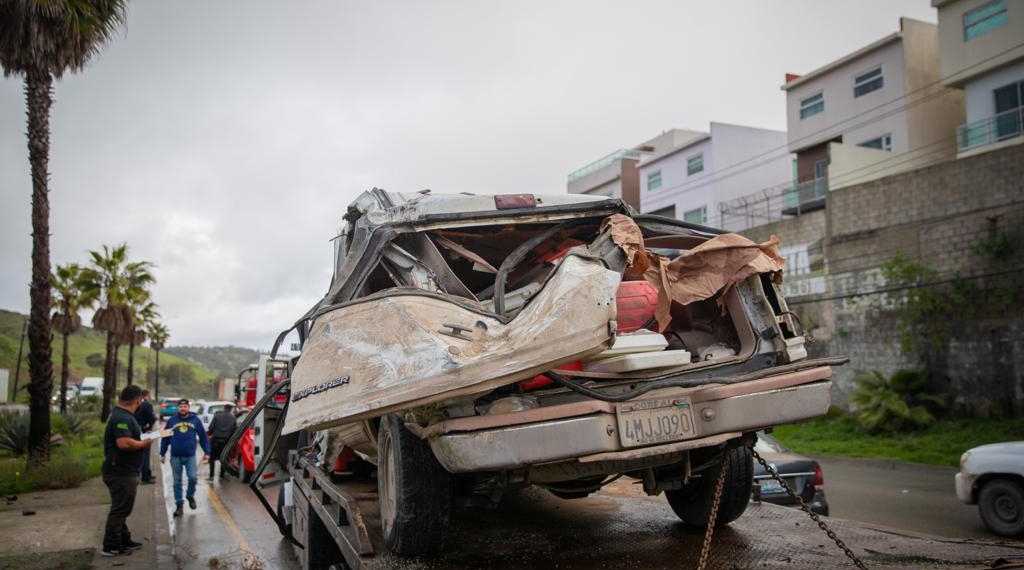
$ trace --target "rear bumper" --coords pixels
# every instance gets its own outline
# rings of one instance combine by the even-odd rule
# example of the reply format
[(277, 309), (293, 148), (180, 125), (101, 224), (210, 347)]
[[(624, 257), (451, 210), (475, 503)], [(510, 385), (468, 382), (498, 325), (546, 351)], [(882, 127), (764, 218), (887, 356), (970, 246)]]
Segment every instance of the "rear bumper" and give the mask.
[(447, 470), (454, 473), (511, 469), (543, 463), (574, 460), (584, 463), (611, 460), (632, 460), (676, 453), (690, 449), (717, 445), (742, 433), (776, 425), (801, 421), (823, 415), (831, 403), (831, 368), (826, 366), (737, 384), (693, 389), (671, 389), (650, 393), (651, 399), (686, 397), (691, 399), (695, 432), (692, 437), (645, 447), (625, 447), (619, 438), (615, 403), (596, 401), (545, 408), (526, 412), (450, 420), (430, 428), (429, 442), (436, 457)]

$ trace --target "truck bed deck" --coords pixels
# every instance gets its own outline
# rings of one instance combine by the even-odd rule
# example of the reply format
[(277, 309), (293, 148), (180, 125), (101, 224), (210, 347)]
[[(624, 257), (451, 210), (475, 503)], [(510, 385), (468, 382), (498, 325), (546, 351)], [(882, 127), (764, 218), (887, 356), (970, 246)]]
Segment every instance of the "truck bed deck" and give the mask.
[[(704, 531), (681, 524), (662, 497), (647, 497), (637, 485), (623, 478), (585, 499), (561, 500), (536, 487), (508, 494), (497, 509), (455, 508), (445, 549), (429, 557), (399, 557), (385, 550), (381, 542), (373, 481), (343, 482), (338, 488), (358, 501), (375, 554), (356, 558), (359, 570), (460, 570), (585, 569), (648, 570), (696, 568)], [(739, 520), (715, 531), (708, 569), (833, 568), (854, 568), (852, 561), (800, 510), (753, 502)], [(1024, 562), (1024, 544), (1019, 541), (978, 540), (954, 540), (871, 526), (833, 518), (824, 519), (867, 567), (872, 569), (993, 568), (994, 559)]]

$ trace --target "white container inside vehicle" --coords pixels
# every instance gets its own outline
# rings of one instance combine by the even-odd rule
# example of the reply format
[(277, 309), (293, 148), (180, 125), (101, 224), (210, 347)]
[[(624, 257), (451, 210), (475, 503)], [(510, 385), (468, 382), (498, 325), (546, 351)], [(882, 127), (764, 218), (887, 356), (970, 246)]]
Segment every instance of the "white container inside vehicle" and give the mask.
[(587, 372), (622, 373), (658, 368), (682, 366), (691, 364), (691, 353), (685, 350), (665, 350), (658, 352), (652, 352), (629, 354), (583, 364), (583, 370)]

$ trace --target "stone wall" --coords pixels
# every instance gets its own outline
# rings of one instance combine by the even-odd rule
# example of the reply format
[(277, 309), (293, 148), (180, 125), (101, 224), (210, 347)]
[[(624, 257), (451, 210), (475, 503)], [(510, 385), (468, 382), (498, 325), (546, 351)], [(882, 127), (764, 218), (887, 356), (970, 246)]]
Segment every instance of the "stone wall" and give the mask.
[[(958, 408), (980, 415), (1024, 414), (1024, 254), (1024, 144), (828, 192), (827, 209), (743, 232), (752, 239), (763, 242), (772, 234), (780, 236), (784, 253), (795, 245), (820, 243), (825, 263), (820, 269), (812, 265), (787, 275), (787, 298), (816, 340), (811, 354), (844, 354), (851, 357), (850, 364), (837, 371), (835, 402), (845, 406), (858, 376), (876, 369), (886, 374), (927, 362), (937, 389), (951, 393)], [(910, 289), (897, 289), (885, 280), (879, 267), (899, 253), (932, 269), (935, 274), (917, 285), (939, 292), (940, 304), (956, 315), (939, 345), (907, 355), (901, 348), (897, 314), (892, 309)], [(970, 292), (969, 298), (960, 300), (952, 296), (953, 290)]]

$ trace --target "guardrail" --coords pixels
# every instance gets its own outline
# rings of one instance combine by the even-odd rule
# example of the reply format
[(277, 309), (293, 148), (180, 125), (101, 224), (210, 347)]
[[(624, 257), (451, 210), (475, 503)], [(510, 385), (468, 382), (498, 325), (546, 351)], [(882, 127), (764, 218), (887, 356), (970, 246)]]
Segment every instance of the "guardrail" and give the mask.
[(961, 125), (957, 129), (957, 136), (958, 152), (963, 152), (1019, 136), (1024, 135), (1024, 107), (1019, 107), (995, 115), (985, 119)]
[(588, 164), (572, 172), (568, 176), (568, 181), (571, 182), (603, 168), (622, 158), (640, 159), (643, 152), (631, 149), (620, 149)]

